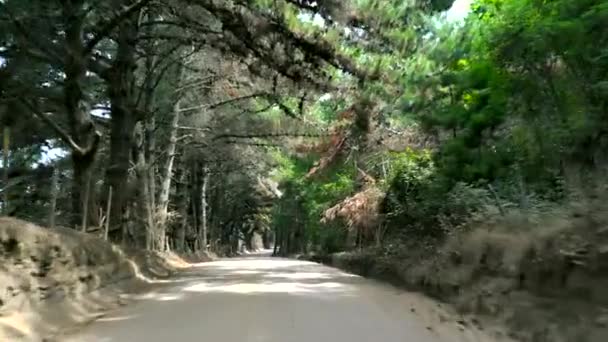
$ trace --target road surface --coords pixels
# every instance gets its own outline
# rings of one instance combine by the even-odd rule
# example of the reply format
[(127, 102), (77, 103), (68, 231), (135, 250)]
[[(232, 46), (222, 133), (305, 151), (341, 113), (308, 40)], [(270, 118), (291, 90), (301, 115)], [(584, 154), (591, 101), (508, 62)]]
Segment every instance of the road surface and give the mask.
[(310, 262), (264, 257), (250, 257), (237, 259), (228, 259), (197, 265), (162, 290), (143, 296), (136, 304), (124, 307), (97, 321), (77, 335), (63, 340), (70, 342), (201, 342), (376, 342), (436, 342), (491, 341), (479, 333), (461, 325), (436, 303), (422, 296)]

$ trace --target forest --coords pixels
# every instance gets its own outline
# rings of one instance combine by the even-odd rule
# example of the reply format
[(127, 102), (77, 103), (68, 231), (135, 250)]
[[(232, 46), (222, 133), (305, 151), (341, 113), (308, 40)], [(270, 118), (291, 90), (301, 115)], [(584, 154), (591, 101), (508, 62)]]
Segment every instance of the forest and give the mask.
[[(244, 282), (248, 290), (263, 288), (268, 302), (287, 288), (301, 293), (281, 298), (312, 310), (300, 316), (314, 322), (328, 306), (317, 306), (322, 284), (335, 301), (333, 322), (359, 313), (362, 322), (388, 322), (375, 316), (367, 295), (359, 295), (361, 312), (352, 309), (350, 298), (337, 301), (349, 288), (368, 289), (370, 285), (313, 261), (417, 291), (475, 318), (467, 321), (453, 313), (454, 331), (488, 328), (481, 316), (509, 329), (508, 336), (524, 341), (605, 341), (608, 334), (608, 186), (608, 0), (0, 0), (0, 284), (3, 288), (0, 309), (22, 312), (21, 297), (35, 310), (52, 289), (81, 305), (90, 292), (113, 282), (139, 279), (136, 271), (149, 272), (162, 255), (234, 257), (263, 249), (280, 258), (257, 260), (226, 259), (189, 273), (187, 302), (183, 288), (169, 296), (176, 316), (199, 319), (189, 310), (213, 289), (236, 305), (215, 304), (231, 310), (252, 310), (246, 298), (229, 281)], [(415, 294), (407, 293), (391, 302), (404, 318), (442, 303), (406, 307)], [(173, 272), (163, 264), (155, 275), (167, 280)], [(74, 311), (51, 309), (46, 311), (67, 316), (74, 325)], [(156, 337), (154, 322), (136, 332)], [(361, 340), (364, 326), (344, 325)], [(420, 328), (424, 334), (441, 326), (441, 322)], [(322, 335), (324, 330), (304, 329), (305, 333)], [(0, 311), (0, 331), (8, 318)], [(393, 298), (385, 288), (379, 298)], [(277, 314), (274, 323), (290, 318)], [(248, 333), (231, 327), (229, 333)]]
[(0, 0), (0, 124), (2, 128), (1, 213), (50, 227), (61, 226), (96, 234), (113, 242), (158, 251), (192, 252), (209, 249), (228, 256), (243, 247), (274, 247), (275, 255), (322, 254), (365, 249), (381, 250), (383, 254), (408, 252), (407, 242), (437, 244), (473, 225), (518, 213), (529, 220), (586, 198), (601, 196), (605, 177), (608, 137), (608, 0), (475, 0), (465, 18), (452, 18), (446, 14), (453, 0), (315, 0), (61, 0)]

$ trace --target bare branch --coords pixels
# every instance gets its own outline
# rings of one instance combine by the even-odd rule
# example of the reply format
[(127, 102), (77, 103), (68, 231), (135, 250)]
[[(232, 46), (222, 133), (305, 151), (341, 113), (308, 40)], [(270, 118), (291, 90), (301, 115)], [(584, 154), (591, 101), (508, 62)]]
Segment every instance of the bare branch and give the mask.
[(195, 137), (191, 134), (187, 134), (176, 138), (176, 142), (177, 142), (188, 139), (188, 138), (192, 138)]
[(267, 139), (271, 138), (288, 137), (312, 137), (316, 138), (321, 137), (328, 136), (331, 134), (325, 133), (313, 133), (309, 132), (305, 133), (285, 132), (279, 133), (271, 133), (249, 134), (222, 134), (215, 136), (212, 140), (214, 141), (222, 139), (227, 139), (231, 138), (236, 139), (247, 139), (260, 138)]
[(209, 132), (212, 130), (208, 127), (195, 127), (181, 126), (177, 126), (177, 129), (185, 130), (200, 131), (205, 132)]
[(198, 88), (204, 86), (209, 83), (217, 80), (221, 79), (221, 76), (219, 76), (212, 74), (212, 75), (200, 78), (197, 79), (193, 81), (182, 85), (178, 87), (173, 92), (178, 93), (190, 88)]
[(221, 106), (227, 105), (232, 103), (250, 99), (260, 97), (270, 96), (271, 95), (265, 92), (259, 92), (261, 93), (256, 93), (240, 97), (230, 99), (213, 104), (208, 104), (202, 105), (181, 109), (180, 108), (180, 112), (197, 110), (200, 109), (215, 109)]

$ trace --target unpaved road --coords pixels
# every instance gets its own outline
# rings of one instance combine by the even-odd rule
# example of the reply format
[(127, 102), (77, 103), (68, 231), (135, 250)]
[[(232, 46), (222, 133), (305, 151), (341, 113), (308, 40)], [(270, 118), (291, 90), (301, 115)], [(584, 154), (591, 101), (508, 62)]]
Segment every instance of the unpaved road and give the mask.
[(136, 304), (118, 310), (91, 325), (79, 334), (62, 340), (70, 342), (195, 342), (342, 342), (431, 342), (494, 341), (469, 327), (462, 326), (457, 319), (432, 300), (328, 267), (308, 262), (264, 257), (251, 257), (238, 259), (229, 259), (197, 265), (160, 291), (143, 296)]

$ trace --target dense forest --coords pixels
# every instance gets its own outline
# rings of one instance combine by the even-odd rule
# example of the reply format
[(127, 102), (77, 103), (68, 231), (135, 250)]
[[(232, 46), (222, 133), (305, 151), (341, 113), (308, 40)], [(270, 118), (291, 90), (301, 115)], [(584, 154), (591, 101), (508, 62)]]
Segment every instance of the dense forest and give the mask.
[(272, 0), (0, 0), (0, 122), (3, 138), (1, 195), (1, 213), (48, 226), (65, 226), (102, 236), (114, 242), (159, 251), (192, 252), (209, 248), (221, 254), (235, 253), (242, 245), (274, 247), (276, 254), (327, 253), (363, 248), (382, 248), (386, 254), (403, 247), (403, 241), (440, 241), (471, 224), (517, 211), (529, 218), (597, 192), (605, 177), (608, 137), (608, 0), (474, 0), (465, 19), (449, 17), (452, 0)]

